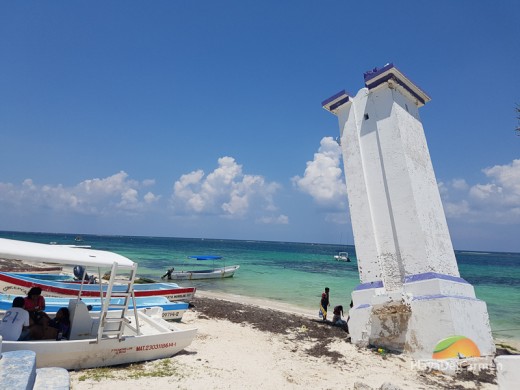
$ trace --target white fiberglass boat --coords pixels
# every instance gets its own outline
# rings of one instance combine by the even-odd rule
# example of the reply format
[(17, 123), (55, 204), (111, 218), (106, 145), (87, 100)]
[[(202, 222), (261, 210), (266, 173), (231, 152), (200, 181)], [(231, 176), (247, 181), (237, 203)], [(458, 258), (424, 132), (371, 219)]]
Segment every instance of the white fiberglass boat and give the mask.
[(351, 261), (348, 255), (348, 252), (338, 252), (338, 254), (333, 256), (336, 261), (351, 262)]
[(215, 267), (215, 261), (223, 259), (221, 256), (205, 255), (199, 255), (195, 256), (188, 256), (189, 259), (194, 259), (200, 261), (213, 260), (213, 268), (200, 270), (176, 270), (173, 268), (167, 270), (166, 274), (161, 277), (170, 280), (190, 280), (213, 279), (220, 279), (233, 277), (235, 273), (240, 267), (239, 265), (227, 266), (219, 267)]
[[(180, 321), (183, 315), (189, 308), (189, 303), (180, 301), (172, 302), (165, 297), (159, 296), (151, 296), (149, 297), (136, 297), (135, 301), (138, 309), (147, 309), (153, 307), (161, 307), (163, 318), (167, 320)], [(50, 317), (54, 317), (57, 311), (63, 307), (68, 307), (70, 298), (45, 297), (45, 311)], [(24, 297), (19, 295), (4, 294), (0, 293), (0, 316), (12, 307), (13, 300), (18, 296)], [(87, 306), (90, 312), (98, 312), (101, 310), (102, 302), (99, 298), (82, 298), (82, 300)], [(110, 304), (112, 310), (125, 303), (125, 298), (112, 298)], [(128, 309), (133, 309), (131, 302)]]
[(232, 277), (236, 271), (240, 267), (238, 264), (234, 266), (230, 266), (218, 268), (202, 270), (168, 270), (165, 276), (169, 280), (190, 280), (213, 279), (219, 279)]
[[(87, 267), (97, 267), (100, 275), (102, 267), (106, 268), (111, 267), (111, 276), (106, 291), (99, 292), (102, 303), (101, 310), (97, 313), (88, 312), (87, 306), (81, 299), (81, 287), (77, 298), (70, 299), (68, 305), (71, 323), (69, 339), (28, 341), (2, 341), (2, 351), (31, 350), (36, 353), (37, 367), (61, 367), (67, 369), (79, 369), (122, 364), (171, 357), (189, 345), (196, 335), (196, 329), (181, 329), (162, 319), (162, 308), (136, 309), (133, 285), (137, 268), (137, 264), (122, 256), (111, 252), (33, 243), (4, 239), (0, 239), (0, 258), (21, 260), (32, 262), (50, 262), (64, 264), (78, 264)], [(114, 281), (118, 270), (126, 270), (129, 274), (126, 291), (113, 292)], [(124, 304), (113, 305), (111, 298), (124, 298)], [(128, 309), (131, 302), (134, 309)]]

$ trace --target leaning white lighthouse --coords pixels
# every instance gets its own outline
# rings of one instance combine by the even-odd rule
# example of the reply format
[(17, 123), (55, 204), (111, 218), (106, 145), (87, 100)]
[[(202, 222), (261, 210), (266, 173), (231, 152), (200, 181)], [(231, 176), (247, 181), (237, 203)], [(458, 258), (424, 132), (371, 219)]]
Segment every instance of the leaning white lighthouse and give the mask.
[(365, 73), (365, 86), (353, 98), (343, 91), (323, 102), (323, 107), (338, 117), (351, 218), (361, 283), (352, 294), (354, 306), (351, 310), (349, 326), (353, 343), (370, 344), (408, 352), (419, 358), (430, 358), (439, 341), (454, 336), (462, 336), (473, 341), (481, 355), (490, 355), (495, 351), (485, 302), (476, 299), (473, 286), (460, 277), (418, 109), (430, 100), (429, 96), (390, 63), (382, 68)]

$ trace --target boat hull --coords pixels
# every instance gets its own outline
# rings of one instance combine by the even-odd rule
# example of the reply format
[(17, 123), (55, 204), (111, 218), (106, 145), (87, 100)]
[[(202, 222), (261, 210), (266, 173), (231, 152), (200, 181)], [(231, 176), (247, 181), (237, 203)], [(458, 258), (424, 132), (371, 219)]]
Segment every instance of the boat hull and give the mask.
[[(33, 350), (36, 354), (36, 367), (61, 367), (67, 369), (80, 369), (116, 365), (151, 360), (173, 356), (191, 343), (196, 335), (196, 329), (181, 329), (162, 319), (162, 307), (128, 310), (126, 306), (103, 305), (101, 312), (97, 314), (88, 311), (88, 305), (81, 299), (91, 296), (106, 296), (109, 304), (111, 298), (142, 296), (173, 296), (179, 298), (188, 294), (194, 295), (195, 289), (183, 289), (172, 283), (159, 283), (135, 286), (128, 280), (125, 285), (114, 283), (118, 269), (127, 270), (129, 280), (134, 280), (137, 270), (137, 264), (125, 257), (111, 252), (64, 247), (4, 239), (0, 239), (0, 257), (31, 262), (52, 262), (62, 264), (75, 264), (90, 267), (111, 267), (111, 277), (107, 284), (89, 285), (56, 282), (17, 277), (0, 272), (0, 292), (14, 291), (15, 295), (26, 295), (29, 288), (40, 287), (46, 296), (72, 296), (78, 299), (70, 299), (68, 304), (70, 325), (67, 337), (62, 340), (14, 341), (3, 341), (1, 346), (3, 351)], [(112, 307), (120, 310), (108, 310)]]
[(172, 271), (169, 279), (174, 280), (191, 280), (214, 279), (219, 279), (233, 277), (236, 271), (239, 267), (238, 265), (232, 266), (215, 269), (199, 271)]
[[(77, 297), (81, 287), (81, 293), (82, 297), (100, 297), (100, 288), (106, 290), (107, 286), (103, 284), (89, 284), (81, 286), (81, 284), (45, 280), (18, 275), (0, 272), (0, 292), (5, 294), (26, 295), (28, 291), (31, 287), (40, 287), (42, 290), (42, 295), (46, 297)], [(193, 298), (196, 291), (196, 287), (180, 287), (172, 283), (152, 283), (148, 284), (134, 284), (134, 293), (136, 297), (141, 297), (164, 296), (170, 301), (184, 301), (188, 302)], [(118, 286), (114, 284), (113, 291), (117, 293), (118, 288), (122, 291), (126, 291), (126, 286), (122, 285)]]
[(337, 261), (349, 262), (351, 261), (347, 252), (339, 252), (338, 254), (334, 256), (334, 259)]
[[(153, 307), (162, 307), (162, 318), (171, 321), (180, 321), (182, 317), (189, 307), (188, 303), (179, 301), (173, 302), (164, 297), (138, 297), (135, 301), (137, 309), (145, 309)], [(65, 298), (47, 297), (45, 311), (49, 316), (53, 317), (58, 310), (63, 307), (68, 307), (70, 299), (78, 299), (76, 298)], [(0, 294), (0, 315), (11, 308), (13, 299), (21, 295)], [(101, 309), (101, 302), (99, 298), (83, 298), (82, 301), (87, 305), (91, 306), (91, 312), (96, 315)], [(110, 305), (116, 305), (124, 303), (123, 298), (111, 298)], [(133, 311), (133, 306), (131, 303), (128, 308)]]
[(131, 363), (171, 357), (179, 352), (191, 343), (196, 334), (196, 329), (180, 330), (157, 334), (127, 337), (123, 340), (113, 339), (102, 340), (98, 343), (96, 339), (73, 340), (65, 340), (57, 341), (53, 340), (31, 341), (22, 342), (16, 341), (3, 341), (2, 346), (2, 351), (31, 350), (36, 353), (36, 364), (38, 368), (45, 367), (60, 367), (70, 370), (74, 370)]

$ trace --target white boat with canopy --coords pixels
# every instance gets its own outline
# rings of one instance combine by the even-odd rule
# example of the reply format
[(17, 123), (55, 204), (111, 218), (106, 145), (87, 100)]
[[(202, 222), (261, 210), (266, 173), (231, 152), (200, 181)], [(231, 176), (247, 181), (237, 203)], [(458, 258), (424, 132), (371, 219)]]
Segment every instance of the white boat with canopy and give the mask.
[[(112, 252), (35, 243), (4, 239), (0, 239), (0, 258), (33, 262), (48, 262), (97, 268), (100, 277), (102, 268), (111, 268), (111, 275), (106, 292), (100, 288), (99, 295), (102, 302), (101, 310), (96, 313), (89, 312), (86, 305), (81, 299), (81, 287), (77, 297), (69, 300), (68, 308), (70, 312), (70, 336), (68, 340), (2, 341), (2, 351), (31, 350), (36, 353), (37, 367), (61, 367), (67, 369), (79, 369), (122, 364), (170, 357), (190, 345), (196, 334), (196, 329), (181, 329), (162, 319), (162, 309), (158, 307), (146, 311), (136, 308), (133, 286), (137, 268), (137, 264), (125, 257)], [(119, 270), (125, 271), (129, 274), (126, 291), (113, 291), (114, 282)], [(124, 302), (114, 307), (113, 298), (122, 298)]]
[(334, 258), (336, 261), (351, 262), (350, 258), (349, 257), (348, 252), (338, 252), (335, 256), (334, 254)]

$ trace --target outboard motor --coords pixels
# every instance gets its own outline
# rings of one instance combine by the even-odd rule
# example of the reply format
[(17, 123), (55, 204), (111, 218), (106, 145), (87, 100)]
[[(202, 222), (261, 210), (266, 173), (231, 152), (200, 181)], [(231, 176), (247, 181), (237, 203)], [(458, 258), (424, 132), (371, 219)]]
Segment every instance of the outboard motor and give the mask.
[(89, 276), (87, 275), (85, 271), (85, 267), (84, 267), (80, 265), (76, 265), (73, 269), (74, 276), (79, 280), (82, 280), (83, 274), (84, 276), (84, 280), (89, 280)]

